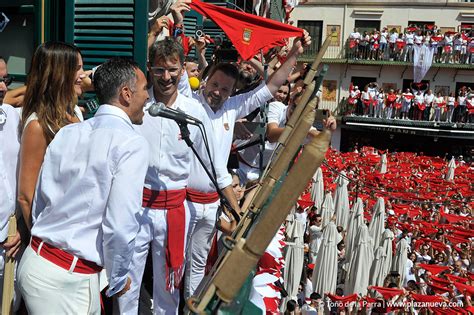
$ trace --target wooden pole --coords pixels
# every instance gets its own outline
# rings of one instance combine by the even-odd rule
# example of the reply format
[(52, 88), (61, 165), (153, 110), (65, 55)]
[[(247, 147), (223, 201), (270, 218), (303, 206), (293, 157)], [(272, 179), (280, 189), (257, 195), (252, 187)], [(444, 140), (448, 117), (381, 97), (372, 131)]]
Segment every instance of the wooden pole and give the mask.
[[(14, 295), (14, 282), (15, 262), (14, 258), (5, 256), (5, 265), (4, 272), (3, 289), (1, 314), (6, 315), (13, 314), (12, 308)], [(11, 241), (15, 236), (17, 232), (17, 223), (16, 218), (14, 215), (9, 218), (8, 237), (8, 241)]]

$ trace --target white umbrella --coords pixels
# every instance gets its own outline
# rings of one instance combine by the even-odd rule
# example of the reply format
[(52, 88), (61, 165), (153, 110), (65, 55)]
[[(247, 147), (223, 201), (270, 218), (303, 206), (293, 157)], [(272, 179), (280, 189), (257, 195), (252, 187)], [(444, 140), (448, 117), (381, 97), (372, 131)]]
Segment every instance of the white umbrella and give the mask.
[[(292, 299), (296, 301), (297, 299), (298, 289), (301, 279), (304, 261), (304, 238), (305, 224), (295, 219), (292, 224), (286, 230), (287, 234), (285, 260), (283, 276), (284, 282), (284, 287), (288, 294), (281, 304), (284, 307), (286, 307), (286, 302)], [(283, 308), (281, 311), (285, 311)]]
[(382, 153), (381, 159), (380, 172), (381, 174), (385, 174), (387, 171), (387, 157), (385, 152), (383, 155)]
[(445, 179), (448, 181), (453, 181), (454, 179), (455, 172), (455, 168), (457, 167), (454, 157), (455, 156), (453, 156), (448, 165), (448, 168), (447, 173)]
[(352, 253), (355, 246), (354, 243), (360, 226), (364, 225), (364, 217), (363, 215), (364, 211), (364, 207), (363, 202), (361, 198), (357, 198), (357, 200), (352, 209), (352, 213), (349, 221), (348, 226), (345, 242), (346, 248), (345, 246), (346, 252), (346, 261), (349, 262)]
[(396, 251), (392, 265), (392, 271), (395, 271), (399, 273), (400, 277), (400, 282), (398, 283), (398, 287), (402, 287), (402, 284), (403, 286), (406, 275), (406, 267), (408, 248), (408, 244), (405, 238), (402, 238), (397, 244)]
[(334, 200), (334, 206), (336, 217), (336, 226), (342, 226), (346, 231), (349, 217), (349, 200), (347, 186), (349, 182), (344, 171), (341, 172), (337, 179), (337, 186), (335, 191)]
[(334, 214), (334, 208), (333, 199), (330, 192), (327, 192), (324, 198), (324, 201), (321, 207), (322, 225), (323, 228), (330, 222)]
[(381, 236), (385, 228), (385, 203), (383, 198), (379, 197), (373, 209), (371, 221), (369, 227), (369, 232), (373, 240), (374, 244), (374, 251), (379, 247), (380, 243)]
[(382, 236), (382, 244), (376, 250), (374, 254), (374, 258), (370, 272), (370, 285), (379, 286), (383, 286), (384, 284), (385, 277), (389, 274), (392, 264), (393, 251), (392, 250), (392, 240), (394, 239), (394, 235), (392, 231), (386, 228)]
[(346, 276), (344, 294), (348, 295), (356, 293), (364, 297), (367, 293), (367, 288), (369, 284), (370, 269), (367, 267), (372, 264), (373, 258), (373, 247), (372, 240), (369, 234), (368, 227), (363, 223), (358, 229), (357, 236), (354, 242), (354, 250), (349, 264), (349, 268)]
[(315, 266), (314, 268), (312, 281), (313, 287), (313, 291), (319, 293), (322, 297), (326, 293), (334, 294), (336, 289), (337, 279), (337, 263), (338, 259), (337, 248), (337, 244), (340, 240), (340, 236), (337, 231), (337, 228), (334, 222), (330, 222), (324, 229), (323, 234), (323, 240), (317, 255)]
[(321, 168), (318, 168), (313, 176), (312, 181), (311, 194), (311, 198), (318, 210), (319, 213), (323, 202), (324, 194), (324, 189), (323, 174)]

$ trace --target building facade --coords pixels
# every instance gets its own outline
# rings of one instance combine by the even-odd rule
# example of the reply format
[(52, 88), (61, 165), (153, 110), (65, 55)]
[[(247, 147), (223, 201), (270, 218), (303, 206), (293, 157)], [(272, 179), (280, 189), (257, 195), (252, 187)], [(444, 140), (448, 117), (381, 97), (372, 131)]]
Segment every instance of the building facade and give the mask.
[[(349, 36), (356, 27), (361, 34), (366, 30), (370, 31), (374, 29), (381, 30), (386, 27), (390, 30), (394, 28), (402, 32), (410, 25), (435, 25), (442, 31), (458, 31), (462, 28), (470, 28), (474, 26), (474, 2), (442, 1), (343, 1), (339, 0), (325, 1), (319, 1), (308, 0), (299, 3), (292, 13), (291, 18), (295, 24), (308, 30), (314, 39), (312, 48), (302, 61), (311, 62), (313, 55), (319, 48), (329, 34), (335, 32), (330, 46), (325, 55), (324, 61), (330, 65), (329, 70), (323, 84), (323, 95), (321, 107), (336, 110), (343, 99), (348, 97), (350, 82), (358, 84), (361, 89), (368, 82), (378, 82), (380, 87), (404, 88), (413, 80), (413, 64), (409, 62), (386, 60), (355, 60), (349, 53)], [(445, 92), (458, 90), (461, 85), (474, 86), (474, 67), (473, 63), (452, 64), (444, 63), (434, 63), (423, 79), (429, 82), (433, 91), (443, 88)]]

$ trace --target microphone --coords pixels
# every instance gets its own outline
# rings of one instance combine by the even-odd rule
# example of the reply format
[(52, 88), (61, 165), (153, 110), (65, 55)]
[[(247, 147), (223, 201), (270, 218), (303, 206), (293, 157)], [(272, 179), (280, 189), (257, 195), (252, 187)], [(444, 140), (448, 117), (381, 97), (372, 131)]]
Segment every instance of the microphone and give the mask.
[(150, 116), (155, 117), (161, 117), (174, 120), (178, 123), (197, 125), (202, 124), (201, 121), (179, 110), (173, 109), (166, 107), (163, 103), (159, 102), (151, 105), (148, 109)]

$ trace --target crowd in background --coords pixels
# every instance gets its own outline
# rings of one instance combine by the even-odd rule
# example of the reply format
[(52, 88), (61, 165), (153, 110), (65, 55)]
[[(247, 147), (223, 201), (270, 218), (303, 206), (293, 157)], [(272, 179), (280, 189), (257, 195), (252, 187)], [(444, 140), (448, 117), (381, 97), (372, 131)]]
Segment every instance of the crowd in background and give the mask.
[(445, 96), (442, 92), (434, 93), (427, 84), (413, 84), (403, 92), (402, 89), (385, 89), (380, 87), (376, 82), (371, 82), (361, 89), (357, 86), (353, 84), (350, 85), (349, 94), (347, 101), (348, 109), (347, 114), (369, 117), (388, 119), (420, 120), (425, 121), (456, 123), (474, 123), (474, 92), (469, 88), (464, 86), (458, 91), (457, 97), (454, 91)]
[[(290, 314), (356, 314), (361, 311), (370, 314), (467, 314), (473, 311), (472, 298), (474, 291), (474, 269), (472, 258), (474, 192), (472, 186), (473, 164), (469, 165), (460, 157), (449, 160), (406, 152), (394, 153), (382, 152), (370, 147), (364, 147), (359, 151), (343, 153), (332, 150), (327, 154), (327, 162), (317, 171), (285, 225), (285, 240), (283, 272), (286, 268), (300, 268), (292, 278), (285, 273), (284, 280), (301, 279), (296, 290), (291, 289), (293, 282), (284, 284), (288, 291), (283, 294), (280, 310)], [(304, 250), (298, 251), (298, 245), (304, 246)]]
[(347, 46), (347, 58), (357, 60), (373, 60), (394, 61), (413, 62), (413, 49), (414, 45), (427, 45), (434, 48), (433, 63), (443, 63), (470, 64), (474, 63), (474, 32), (470, 29), (462, 30), (458, 32), (452, 31), (448, 31), (444, 32), (435, 25), (426, 25), (422, 28), (415, 25), (410, 25), (402, 32), (395, 28), (389, 29), (385, 27), (381, 30), (376, 29), (369, 31), (359, 32), (358, 28), (354, 28), (348, 39)]

